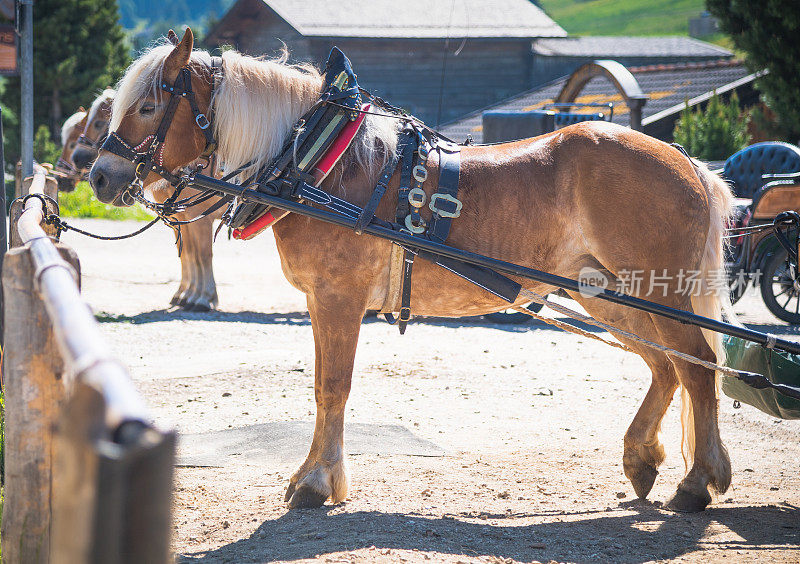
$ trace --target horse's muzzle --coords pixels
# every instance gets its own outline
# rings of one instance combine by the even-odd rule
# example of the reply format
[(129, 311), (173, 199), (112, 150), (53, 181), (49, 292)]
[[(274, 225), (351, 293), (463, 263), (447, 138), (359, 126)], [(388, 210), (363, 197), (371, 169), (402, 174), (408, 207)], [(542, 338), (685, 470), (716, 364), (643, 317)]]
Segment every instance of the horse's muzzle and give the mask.
[(78, 170), (84, 170), (89, 168), (94, 160), (97, 156), (97, 150), (79, 145), (72, 153), (72, 161)]
[(77, 179), (71, 176), (57, 176), (57, 183), (59, 192), (71, 192), (75, 190), (77, 182)]
[(112, 155), (103, 154), (94, 163), (89, 174), (89, 181), (96, 196), (101, 202), (123, 207), (130, 205), (129, 199), (123, 199), (123, 194), (135, 178), (135, 171), (133, 164)]

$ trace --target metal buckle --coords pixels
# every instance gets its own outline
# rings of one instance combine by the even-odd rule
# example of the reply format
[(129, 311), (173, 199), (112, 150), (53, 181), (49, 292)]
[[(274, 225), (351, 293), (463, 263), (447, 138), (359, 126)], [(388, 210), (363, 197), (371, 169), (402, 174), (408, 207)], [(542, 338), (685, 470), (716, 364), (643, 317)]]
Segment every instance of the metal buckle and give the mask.
[(122, 193), (121, 198), (122, 203), (128, 206), (134, 205), (135, 201), (133, 197), (127, 189)]
[(399, 316), (399, 320), (405, 322), (409, 321), (411, 316), (411, 308), (409, 307), (401, 307), (400, 309)]
[[(207, 129), (210, 125), (210, 123), (204, 114), (201, 113), (196, 116), (195, 121), (199, 128), (203, 130)], [(202, 124), (201, 122), (201, 118), (203, 122)]]
[(143, 161), (140, 161), (136, 166), (135, 171), (136, 177), (142, 179), (148, 174), (149, 174), (149, 171), (142, 176), (143, 173), (141, 169), (145, 164), (147, 162)]
[(416, 208), (421, 208), (425, 203), (427, 197), (425, 193), (421, 188), (416, 187), (410, 190), (407, 197), (410, 205)]
[(413, 169), (413, 175), (414, 179), (421, 183), (427, 179), (428, 173), (426, 168), (421, 164), (417, 164)]
[(429, 154), (429, 150), (428, 146), (424, 143), (421, 143), (418, 147), (417, 151), (419, 155), (422, 159), (426, 159), (427, 158)]
[(414, 234), (420, 234), (424, 232), (426, 227), (424, 220), (421, 217), (419, 225), (414, 225), (412, 215), (408, 214), (405, 219), (405, 224), (406, 228)]
[[(451, 195), (439, 192), (432, 194), (429, 205), (429, 209), (441, 217), (450, 218), (458, 218), (463, 205), (461, 201)], [(436, 203), (440, 199), (454, 203), (456, 207), (455, 211), (450, 212), (450, 211), (443, 210), (437, 207)]]

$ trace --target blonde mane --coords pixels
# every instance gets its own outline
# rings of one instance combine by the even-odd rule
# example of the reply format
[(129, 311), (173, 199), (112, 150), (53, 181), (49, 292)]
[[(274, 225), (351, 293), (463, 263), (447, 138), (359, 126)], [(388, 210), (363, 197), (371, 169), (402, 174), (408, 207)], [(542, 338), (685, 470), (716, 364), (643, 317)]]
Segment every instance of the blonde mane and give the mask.
[(105, 104), (113, 104), (116, 93), (115, 89), (107, 88), (93, 101), (88, 113), (87, 124), (92, 123), (95, 119), (101, 107)]
[[(278, 154), (288, 138), (294, 125), (319, 97), (324, 82), (318, 70), (307, 64), (291, 65), (286, 63), (288, 53), (277, 59), (254, 58), (231, 50), (223, 53), (223, 78), (215, 91), (211, 102), (214, 109), (214, 132), (218, 143), (217, 154), (225, 170), (230, 171), (244, 167), (238, 178), (245, 179), (261, 169)], [(112, 109), (111, 130), (116, 130), (126, 113), (138, 106), (140, 100), (151, 94), (159, 100), (162, 94), (159, 85), (162, 79), (164, 62), (173, 48), (172, 44), (163, 44), (150, 49), (129, 67), (118, 86)], [(389, 154), (396, 149), (399, 122), (391, 118), (367, 115), (361, 133), (351, 149), (356, 162), (371, 176), (376, 174)], [(210, 56), (206, 51), (194, 50), (190, 61), (210, 65)]]
[(87, 114), (85, 111), (80, 111), (73, 114), (65, 120), (61, 130), (61, 143), (62, 147), (66, 145), (71, 132), (74, 130)]

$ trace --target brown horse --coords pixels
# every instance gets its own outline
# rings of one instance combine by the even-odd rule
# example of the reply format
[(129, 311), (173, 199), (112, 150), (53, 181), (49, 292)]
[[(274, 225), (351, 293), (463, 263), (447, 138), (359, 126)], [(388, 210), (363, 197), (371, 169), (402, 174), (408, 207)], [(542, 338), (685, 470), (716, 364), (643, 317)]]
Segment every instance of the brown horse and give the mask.
[[(723, 267), (722, 237), (731, 199), (729, 189), (703, 166), (688, 159), (670, 145), (624, 127), (605, 123), (583, 123), (532, 139), (492, 146), (467, 146), (462, 149), (459, 198), (464, 202), (461, 217), (453, 221), (448, 245), (573, 278), (587, 266), (620, 281), (632, 270), (646, 273), (640, 291), (631, 291), (643, 295), (653, 274), (672, 273), (664, 293), (651, 298), (665, 305), (719, 318), (724, 293), (707, 291), (690, 295), (679, 288), (681, 271), (697, 271), (705, 288), (710, 288), (714, 271)], [(343, 440), (343, 426), (361, 320), (365, 310), (382, 308), (388, 292), (391, 243), (291, 213), (273, 227), (285, 276), (306, 295), (315, 341), (316, 426), (308, 457), (291, 479), (286, 495), (290, 508), (344, 500), (348, 489)], [(167, 104), (158, 86), (174, 81), (181, 69), (188, 67), (201, 111), (214, 110), (218, 157), (232, 170), (253, 160), (252, 171), (278, 153), (295, 122), (319, 98), (324, 80), (315, 69), (247, 57), (231, 50), (223, 54), (224, 77), (213, 92), (209, 55), (193, 49), (193, 35), (188, 29), (179, 44), (156, 47), (131, 65), (122, 81), (113, 109), (112, 128), (133, 147), (155, 133)], [(638, 342), (625, 342), (641, 356), (652, 371), (652, 383), (624, 438), (624, 471), (640, 498), (648, 495), (665, 454), (659, 438), (660, 423), (677, 388), (684, 390), (684, 428), (688, 471), (668, 505), (679, 511), (701, 511), (711, 500), (709, 488), (723, 493), (730, 484), (730, 461), (719, 436), (717, 386), (714, 372), (642, 347)], [(397, 144), (398, 121), (390, 117), (369, 115), (348, 153), (322, 187), (363, 207), (372, 192), (380, 167)], [(502, 300), (421, 259), (413, 274), (412, 311), (421, 315), (460, 316), (494, 312), (508, 307)], [(577, 294), (572, 296), (595, 317), (646, 338), (713, 362), (720, 341), (696, 328)], [(187, 102), (181, 100), (163, 144), (163, 166), (173, 171), (197, 158), (206, 143)], [(119, 204), (135, 173), (132, 162), (102, 150), (89, 177), (100, 200)], [(396, 172), (376, 215), (391, 220), (400, 174)], [(438, 183), (438, 159), (433, 150), (426, 161), (431, 173), (424, 187), (429, 197)], [(542, 284), (521, 279), (524, 287), (544, 295), (553, 289)], [(159, 181), (153, 172), (144, 183)]]
[[(217, 308), (218, 298), (212, 264), (212, 238), (213, 220), (221, 218), (224, 208), (199, 221), (181, 227), (182, 252), (180, 256), (181, 266), (181, 279), (179, 287), (170, 301), (171, 305), (177, 306), (190, 311), (207, 311)], [(88, 169), (97, 156), (99, 146), (107, 135), (111, 118), (111, 111), (116, 92), (112, 89), (106, 89), (93, 103), (84, 121), (81, 138), (77, 143), (71, 156), (75, 169), (80, 173)], [(152, 185), (152, 194), (154, 201), (163, 202), (171, 195), (170, 185), (165, 182)], [(176, 218), (182, 222), (204, 211), (201, 207), (176, 214)], [(186, 190), (187, 197), (193, 190)]]
[(84, 108), (80, 107), (78, 111), (65, 120), (61, 132), (61, 137), (62, 151), (55, 165), (54, 170), (60, 191), (69, 192), (74, 191), (76, 185), (83, 177), (85, 173), (76, 168), (72, 159), (73, 154), (77, 147), (77, 142), (84, 129), (88, 115)]

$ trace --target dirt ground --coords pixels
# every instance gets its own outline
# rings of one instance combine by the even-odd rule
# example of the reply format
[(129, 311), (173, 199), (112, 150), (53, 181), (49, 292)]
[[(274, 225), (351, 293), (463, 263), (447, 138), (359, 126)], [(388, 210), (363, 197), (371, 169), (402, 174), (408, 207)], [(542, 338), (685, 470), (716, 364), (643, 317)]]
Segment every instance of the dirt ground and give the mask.
[[(314, 510), (288, 510), (282, 500), (287, 480), (301, 460), (268, 455), (263, 462), (177, 470), (173, 544), (177, 562), (424, 562), (611, 561), (615, 562), (800, 561), (800, 422), (775, 420), (747, 406), (735, 410), (729, 398), (721, 400), (720, 430), (732, 458), (733, 484), (701, 515), (674, 514), (661, 509), (685, 471), (679, 445), (678, 397), (666, 416), (663, 433), (668, 456), (648, 501), (638, 501), (622, 470), (622, 437), (650, 382), (645, 364), (636, 356), (535, 322), (506, 327), (473, 318), (461, 320), (430, 319), (413, 323), (402, 338), (392, 326), (374, 319), (363, 323), (347, 423), (397, 424), (446, 451), (444, 456), (410, 456), (369, 453), (349, 457), (352, 487), (346, 503)], [(303, 297), (284, 281), (270, 232), (246, 243), (220, 238), (215, 247), (215, 264), (221, 311), (204, 314), (165, 311), (180, 275), (170, 231), (159, 227), (126, 242), (100, 243), (68, 232), (63, 239), (81, 255), (85, 297), (97, 313), (112, 349), (129, 367), (160, 426), (195, 434), (268, 422), (313, 421), (313, 342)], [(771, 316), (756, 295), (748, 295), (736, 308), (744, 320), (772, 333), (798, 334)], [(137, 224), (83, 220), (82, 225), (106, 233), (132, 231)], [(294, 446), (302, 453), (311, 437)]]

